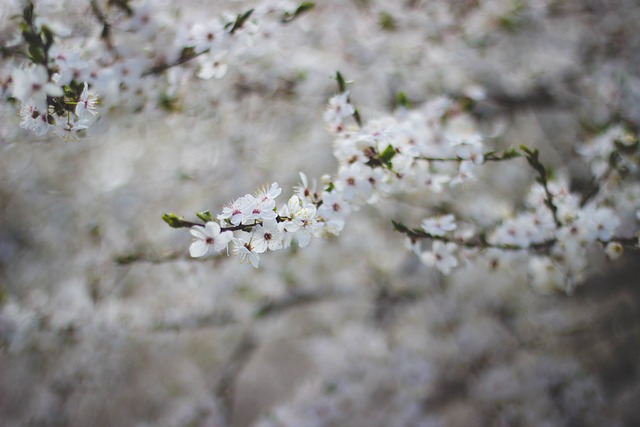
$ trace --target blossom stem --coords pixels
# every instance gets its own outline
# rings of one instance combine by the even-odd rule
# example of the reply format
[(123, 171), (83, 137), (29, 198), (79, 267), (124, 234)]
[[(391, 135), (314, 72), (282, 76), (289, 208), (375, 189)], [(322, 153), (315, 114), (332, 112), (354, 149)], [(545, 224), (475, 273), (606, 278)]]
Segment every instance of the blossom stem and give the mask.
[(185, 47), (182, 52), (179, 58), (175, 61), (171, 63), (162, 63), (158, 65), (154, 66), (147, 70), (143, 72), (141, 76), (145, 77), (150, 75), (161, 74), (165, 71), (171, 68), (182, 65), (188, 62), (197, 57), (210, 52), (209, 48), (203, 50), (197, 53), (193, 52), (192, 48)]
[(537, 181), (543, 186), (545, 193), (545, 200), (544, 202), (551, 212), (555, 223), (558, 228), (562, 226), (557, 213), (558, 209), (553, 200), (553, 196), (549, 189), (548, 184), (547, 170), (539, 160), (539, 151), (536, 149), (531, 149), (521, 144), (520, 149), (525, 155), (525, 157), (530, 166), (537, 172), (538, 176)]
[[(537, 253), (549, 253), (553, 245), (559, 241), (555, 238), (532, 244), (527, 247), (505, 244), (493, 244), (488, 242), (482, 234), (473, 240), (465, 240), (457, 238), (452, 238), (444, 236), (436, 236), (419, 229), (410, 229), (405, 225), (392, 220), (395, 230), (407, 235), (413, 242), (424, 239), (438, 240), (447, 243), (453, 243), (459, 246), (472, 249), (488, 249), (490, 248), (508, 251), (515, 251), (530, 250)], [(639, 239), (633, 237), (613, 237), (607, 241), (599, 239), (597, 241), (603, 245), (613, 242), (619, 243), (623, 246), (633, 249), (640, 249), (637, 244)]]
[[(503, 161), (510, 160), (516, 158), (521, 157), (520, 153), (519, 153), (513, 149), (509, 149), (501, 153), (494, 152), (490, 152), (483, 154), (484, 157), (484, 161)], [(438, 157), (420, 156), (416, 156), (415, 159), (427, 161), (442, 162), (461, 162), (467, 160), (460, 157)]]
[(436, 236), (418, 229), (410, 229), (406, 226), (393, 220), (394, 229), (408, 236), (414, 242), (423, 239), (439, 240), (448, 243), (454, 243), (459, 246), (474, 249), (487, 249), (491, 248), (509, 251), (516, 251), (532, 249), (536, 252), (546, 252), (556, 243), (556, 239), (549, 240), (539, 243), (530, 245), (529, 247), (523, 247), (515, 245), (501, 244), (494, 244), (487, 242), (483, 235), (478, 236), (475, 240), (467, 240), (452, 238), (444, 236)]

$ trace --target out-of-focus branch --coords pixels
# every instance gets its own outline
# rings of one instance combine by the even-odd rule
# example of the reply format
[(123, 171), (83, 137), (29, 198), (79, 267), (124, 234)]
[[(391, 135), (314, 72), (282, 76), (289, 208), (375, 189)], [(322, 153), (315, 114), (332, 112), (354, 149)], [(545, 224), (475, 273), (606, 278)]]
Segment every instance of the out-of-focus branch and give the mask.
[(226, 425), (231, 425), (233, 413), (233, 408), (237, 379), (243, 369), (251, 359), (257, 348), (257, 343), (253, 336), (253, 331), (251, 327), (243, 334), (222, 370), (221, 374), (215, 385), (213, 392), (216, 398), (220, 400), (222, 415)]

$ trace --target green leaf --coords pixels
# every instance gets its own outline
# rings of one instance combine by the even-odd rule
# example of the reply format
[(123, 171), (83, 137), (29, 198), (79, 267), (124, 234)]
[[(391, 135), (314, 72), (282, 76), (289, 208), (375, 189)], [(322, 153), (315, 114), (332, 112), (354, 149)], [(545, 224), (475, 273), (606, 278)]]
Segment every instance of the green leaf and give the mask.
[(170, 227), (175, 228), (181, 228), (184, 221), (183, 218), (179, 217), (176, 215), (172, 213), (167, 213), (169, 214), (163, 214), (162, 218)]
[(282, 15), (281, 20), (282, 23), (287, 23), (292, 21), (299, 16), (304, 13), (314, 8), (316, 3), (310, 2), (302, 2), (296, 9), (293, 13), (286, 12)]
[(393, 224), (395, 230), (402, 233), (406, 233), (410, 231), (408, 227), (403, 224), (400, 223), (392, 220), (392, 224)]
[(22, 35), (25, 41), (31, 46), (35, 46), (37, 47), (41, 45), (42, 43), (41, 39), (30, 29), (27, 27), (22, 29)]
[(354, 107), (354, 111), (353, 116), (354, 119), (358, 125), (358, 126), (362, 127), (362, 119), (360, 115), (359, 111), (357, 107)]
[(195, 214), (200, 219), (205, 222), (208, 222), (213, 221), (212, 215), (210, 211), (209, 210), (201, 212)]
[(188, 46), (190, 47), (184, 47), (181, 52), (180, 55), (179, 62), (182, 63), (187, 61), (195, 57), (195, 49), (196, 48)]
[(333, 182), (329, 182), (329, 183), (325, 189), (325, 191), (329, 193), (335, 189), (335, 186)]
[(103, 27), (100, 37), (103, 39), (108, 39), (110, 36), (110, 26), (106, 24), (104, 24)]
[(170, 96), (165, 92), (161, 92), (159, 99), (159, 105), (162, 110), (169, 112), (176, 112), (180, 110), (179, 99), (175, 97)]
[(409, 109), (412, 107), (411, 103), (408, 98), (406, 94), (404, 92), (400, 91), (400, 92), (396, 93), (395, 102), (395, 107), (400, 106)]
[(521, 154), (514, 148), (513, 147), (512, 149), (505, 151), (502, 157), (505, 159), (509, 159), (521, 157)]
[(521, 144), (520, 146), (519, 144), (519, 149), (523, 152), (528, 155), (532, 153), (532, 150), (530, 149), (526, 146)]
[(251, 9), (246, 12), (238, 15), (231, 29), (230, 30), (230, 34), (232, 34), (237, 30), (241, 28), (246, 22), (254, 11), (254, 9)]
[(46, 51), (50, 48), (54, 41), (54, 34), (46, 25), (42, 25), (41, 32), (41, 33), (44, 37), (44, 47)]
[(390, 143), (381, 154), (379, 157), (381, 162), (386, 163), (384, 164), (389, 164), (390, 162), (396, 154), (396, 152), (394, 148)]
[(117, 264), (122, 265), (126, 265), (135, 262), (141, 258), (140, 254), (128, 254), (124, 255), (119, 255), (114, 258), (114, 262)]
[(336, 73), (336, 80), (338, 85), (338, 89), (340, 93), (342, 93), (346, 91), (346, 83), (342, 75), (338, 70)]
[(34, 45), (30, 45), (28, 49), (29, 56), (31, 60), (35, 63), (42, 64), (44, 61), (44, 54), (42, 50), (39, 46)]
[(25, 21), (29, 24), (31, 24), (33, 20), (34, 13), (34, 6), (32, 2), (28, 2), (23, 11), (23, 16)]
[(397, 25), (394, 17), (390, 14), (386, 12), (380, 12), (379, 17), (379, 24), (382, 30), (387, 31), (393, 31), (397, 30)]

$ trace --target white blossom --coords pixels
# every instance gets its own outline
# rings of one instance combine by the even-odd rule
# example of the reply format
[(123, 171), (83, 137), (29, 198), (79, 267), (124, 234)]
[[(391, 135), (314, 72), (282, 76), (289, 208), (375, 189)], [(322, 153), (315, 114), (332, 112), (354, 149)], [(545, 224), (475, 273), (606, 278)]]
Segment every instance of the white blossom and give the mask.
[(196, 239), (191, 245), (189, 249), (190, 255), (193, 257), (203, 257), (212, 253), (221, 251), (226, 248), (232, 237), (232, 233), (228, 231), (221, 232), (221, 228), (220, 225), (214, 222), (207, 222), (204, 227), (194, 226), (190, 228), (190, 232)]
[(444, 242), (437, 240), (433, 242), (431, 250), (422, 252), (421, 257), (422, 262), (429, 266), (435, 267), (446, 275), (450, 274), (452, 268), (458, 266), (458, 260), (455, 253), (457, 250), (457, 245), (452, 242)]
[(433, 217), (424, 219), (421, 225), (425, 232), (434, 236), (444, 236), (447, 232), (455, 230), (457, 226), (455, 222), (455, 218), (453, 214), (448, 214), (443, 216)]

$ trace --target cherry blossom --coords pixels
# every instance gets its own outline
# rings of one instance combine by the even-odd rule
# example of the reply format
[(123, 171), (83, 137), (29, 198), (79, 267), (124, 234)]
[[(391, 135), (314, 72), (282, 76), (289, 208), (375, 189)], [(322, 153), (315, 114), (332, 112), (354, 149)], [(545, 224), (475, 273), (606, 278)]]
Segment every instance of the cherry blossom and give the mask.
[(197, 226), (191, 227), (190, 232), (196, 239), (190, 246), (189, 250), (191, 257), (202, 257), (215, 252), (219, 252), (226, 248), (232, 237), (232, 233), (228, 231), (221, 232), (221, 228), (220, 225), (214, 222), (207, 222), (203, 227)]
[(422, 252), (420, 257), (423, 263), (429, 266), (435, 267), (446, 275), (450, 274), (452, 268), (458, 266), (458, 260), (456, 255), (457, 247), (456, 243), (448, 242), (447, 243), (437, 240), (433, 242), (431, 250)]
[(457, 226), (455, 222), (455, 218), (453, 214), (448, 214), (443, 216), (433, 217), (424, 219), (421, 225), (425, 232), (434, 236), (444, 236), (447, 232), (455, 230)]

